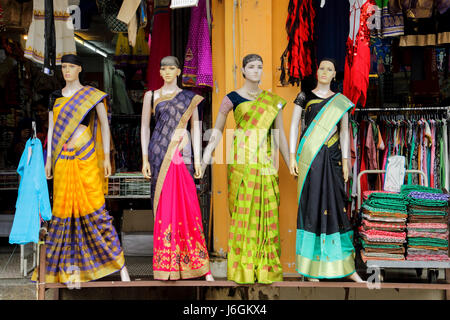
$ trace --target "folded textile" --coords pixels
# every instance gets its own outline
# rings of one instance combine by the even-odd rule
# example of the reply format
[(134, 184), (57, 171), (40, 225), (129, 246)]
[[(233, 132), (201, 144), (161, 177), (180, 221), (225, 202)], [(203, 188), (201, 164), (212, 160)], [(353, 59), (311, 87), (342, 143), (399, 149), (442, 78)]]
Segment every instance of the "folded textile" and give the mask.
[(404, 255), (401, 255), (401, 257), (394, 258), (388, 257), (368, 257), (365, 255), (363, 250), (361, 250), (361, 258), (365, 264), (368, 260), (382, 260), (397, 261), (401, 261), (405, 260), (405, 259)]
[(412, 192), (415, 191), (423, 192), (438, 193), (442, 193), (444, 192), (440, 189), (433, 188), (425, 186), (415, 185), (404, 185), (401, 187), (400, 194), (406, 196)]
[(390, 258), (399, 259), (404, 258), (404, 255), (402, 254), (392, 254), (386, 253), (368, 252), (364, 250), (361, 251), (363, 251), (362, 254), (369, 258), (375, 257), (384, 258)]
[(404, 228), (402, 229), (385, 228), (379, 227), (373, 227), (363, 226), (364, 230), (376, 230), (380, 231), (395, 232), (404, 232), (405, 229)]
[(387, 223), (373, 222), (364, 219), (362, 222), (365, 226), (377, 228), (376, 227), (388, 228), (397, 229), (402, 229), (406, 228), (406, 224), (404, 223)]
[(413, 231), (409, 231), (409, 229), (407, 234), (408, 238), (420, 237), (429, 238), (435, 238), (448, 240), (449, 233), (448, 232), (438, 233), (429, 232)]
[(446, 229), (448, 228), (447, 224), (435, 223), (408, 223), (407, 226), (409, 228), (416, 228), (433, 229)]
[(411, 210), (416, 211), (436, 211), (441, 212), (441, 211), (449, 213), (449, 207), (434, 207), (415, 205), (411, 205), (408, 207), (411, 212)]
[(447, 229), (429, 229), (423, 228), (425, 229), (419, 228), (410, 228), (406, 230), (408, 230), (408, 233), (413, 232), (420, 232), (433, 234), (440, 235), (438, 234), (443, 234), (447, 232)]
[(361, 234), (362, 238), (367, 241), (371, 242), (388, 243), (402, 243), (400, 244), (406, 243), (406, 238), (394, 238), (379, 236), (367, 236), (363, 234)]
[(374, 199), (370, 199), (370, 196), (369, 198), (366, 202), (367, 205), (373, 208), (377, 209), (392, 210), (402, 212), (406, 212), (407, 208), (407, 207), (406, 203), (402, 203), (395, 201), (389, 201), (389, 202), (385, 199), (377, 199), (379, 198)]
[(407, 249), (407, 253), (409, 254), (416, 255), (414, 254), (421, 255), (433, 254), (440, 255), (448, 255), (448, 250), (430, 250), (413, 248), (408, 247)]
[(412, 237), (408, 238), (408, 245), (413, 246), (429, 246), (444, 247), (448, 247), (448, 239), (429, 238), (415, 237)]
[(387, 222), (392, 223), (402, 223), (406, 222), (406, 217), (404, 218), (386, 217), (372, 216), (368, 214), (364, 213), (362, 215), (363, 218), (368, 220), (371, 221)]
[(394, 248), (378, 248), (364, 247), (364, 251), (368, 254), (373, 253), (378, 253), (397, 254), (403, 254), (405, 253), (405, 249), (404, 247)]
[(365, 230), (362, 228), (360, 228), (361, 233), (368, 236), (376, 236), (390, 238), (402, 238), (402, 239), (406, 238), (406, 232), (393, 232), (374, 230)]
[(450, 261), (450, 259), (448, 256), (442, 255), (407, 255), (406, 259), (410, 261)]
[(387, 191), (378, 190), (374, 191), (374, 190), (371, 191), (367, 190), (369, 191), (364, 191), (363, 194), (363, 199), (366, 200), (367, 200), (370, 195), (374, 193), (389, 193), (391, 194), (395, 192)]
[(431, 223), (446, 224), (446, 225), (448, 224), (448, 220), (446, 219), (423, 219), (411, 218), (409, 222), (412, 223)]
[(399, 243), (382, 243), (378, 242), (372, 243), (374, 242), (369, 242), (363, 239), (359, 239), (361, 240), (361, 245), (365, 247), (378, 248), (396, 248), (403, 247), (403, 244)]
[(364, 205), (363, 210), (362, 208), (363, 213), (376, 217), (382, 217), (401, 218), (407, 218), (407, 212), (391, 211), (381, 210), (377, 211), (377, 209), (371, 208), (366, 205)]
[(369, 240), (365, 237), (360, 237), (361, 243), (363, 243), (366, 245), (373, 246), (371, 247), (380, 246), (387, 246), (396, 248), (399, 247), (403, 246), (403, 243), (398, 241), (394, 242), (389, 242), (373, 241)]
[(441, 202), (441, 201), (447, 204), (450, 199), (450, 195), (449, 194), (437, 193), (430, 193), (426, 192), (412, 191), (408, 196), (409, 198), (426, 200), (430, 200), (434, 201)]
[(448, 250), (448, 247), (442, 247), (432, 246), (416, 245), (412, 245), (408, 244), (408, 249), (410, 248), (421, 249), (428, 250), (437, 251), (441, 250), (446, 251)]
[(424, 207), (427, 209), (414, 209), (411, 207), (410, 206), (409, 213), (411, 214), (421, 216), (429, 216), (427, 215), (436, 216), (445, 216), (447, 215), (447, 211), (441, 210), (439, 207), (434, 210), (428, 210), (428, 207)]
[(447, 207), (448, 205), (448, 200), (435, 200), (422, 198), (418, 198), (408, 197), (408, 203), (411, 205), (416, 205), (428, 207)]

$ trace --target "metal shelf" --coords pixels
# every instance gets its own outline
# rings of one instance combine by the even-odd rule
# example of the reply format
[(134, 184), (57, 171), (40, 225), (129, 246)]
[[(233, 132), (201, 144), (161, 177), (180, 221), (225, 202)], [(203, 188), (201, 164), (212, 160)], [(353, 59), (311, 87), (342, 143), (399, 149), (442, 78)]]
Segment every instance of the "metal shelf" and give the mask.
[(150, 199), (150, 181), (146, 179), (141, 173), (120, 173), (109, 177), (108, 184), (108, 193), (104, 198), (115, 199)]

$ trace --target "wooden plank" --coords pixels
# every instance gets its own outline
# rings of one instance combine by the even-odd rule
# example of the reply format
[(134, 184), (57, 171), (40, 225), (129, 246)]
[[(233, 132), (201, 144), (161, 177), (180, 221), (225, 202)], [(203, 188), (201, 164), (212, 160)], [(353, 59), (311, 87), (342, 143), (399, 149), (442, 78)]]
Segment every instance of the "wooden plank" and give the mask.
[[(101, 281), (89, 282), (80, 284), (80, 288), (131, 287), (244, 287), (259, 286), (281, 288), (342, 288), (369, 289), (365, 283), (347, 282), (320, 282), (298, 281), (293, 281), (275, 282), (269, 285), (256, 284), (250, 285), (240, 285), (230, 281), (218, 281), (210, 282), (206, 281), (187, 280), (185, 281), (133, 281), (129, 282), (115, 281)], [(435, 290), (450, 290), (450, 283), (447, 284), (443, 283), (432, 284), (424, 283), (380, 283), (380, 289), (412, 289)], [(46, 284), (45, 287), (50, 289), (57, 288), (66, 288), (66, 285), (62, 284), (55, 284)]]
[(44, 244), (40, 245), (39, 256), (38, 276), (38, 300), (45, 300), (45, 291), (46, 287), (45, 280), (45, 273), (46, 267), (45, 269), (46, 259), (46, 246), (47, 245)]
[[(445, 272), (445, 278), (447, 283), (450, 283), (450, 269), (446, 269)], [(446, 300), (450, 300), (450, 290), (447, 289), (446, 292)]]

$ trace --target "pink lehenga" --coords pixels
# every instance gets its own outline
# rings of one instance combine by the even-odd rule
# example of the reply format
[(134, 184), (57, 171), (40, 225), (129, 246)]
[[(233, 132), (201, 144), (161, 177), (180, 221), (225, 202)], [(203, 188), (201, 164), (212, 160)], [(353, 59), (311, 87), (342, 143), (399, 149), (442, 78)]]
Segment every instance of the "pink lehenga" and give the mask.
[(203, 276), (209, 273), (209, 258), (203, 232), (202, 219), (193, 176), (193, 167), (191, 161), (185, 161), (180, 150), (182, 150), (186, 158), (190, 159), (191, 149), (191, 143), (186, 143), (183, 149), (181, 139), (173, 139), (174, 133), (180, 129), (186, 129), (188, 121), (196, 108), (203, 98), (186, 89), (169, 99), (155, 101), (155, 114), (156, 124), (149, 145), (149, 151), (152, 174), (152, 201), (155, 214), (153, 267), (154, 279), (161, 280), (173, 280), (193, 278)]

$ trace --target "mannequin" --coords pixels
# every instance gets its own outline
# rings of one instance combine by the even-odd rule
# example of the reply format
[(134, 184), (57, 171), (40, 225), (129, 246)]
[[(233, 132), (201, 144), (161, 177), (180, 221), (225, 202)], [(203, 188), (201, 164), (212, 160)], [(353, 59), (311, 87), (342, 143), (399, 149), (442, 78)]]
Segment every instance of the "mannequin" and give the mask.
[[(279, 195), (277, 170), (272, 157), (277, 156), (277, 150), (273, 154), (270, 147), (271, 141), (270, 129), (273, 124), (275, 129), (279, 130), (280, 143), (275, 140), (275, 147), (279, 146), (286, 164), (288, 159), (288, 146), (283, 127), (282, 110), (286, 101), (274, 94), (259, 88), (262, 75), (263, 63), (262, 58), (255, 54), (249, 54), (243, 60), (242, 72), (245, 79), (244, 84), (241, 88), (228, 94), (224, 99), (217, 117), (212, 135), (203, 155), (203, 163), (209, 165), (212, 153), (219, 143), (229, 112), (234, 108), (234, 115), (238, 129), (235, 133), (232, 152), (234, 156), (228, 158), (233, 160), (228, 165), (228, 175), (229, 185), (228, 190), (229, 208), (231, 216), (230, 235), (228, 244), (227, 269), (227, 278), (238, 283), (248, 284), (256, 282), (263, 283), (271, 283), (275, 281), (282, 281), (282, 267), (280, 261), (281, 248), (280, 243), (278, 219)], [(256, 136), (260, 137), (259, 144), (251, 143)]]
[[(330, 84), (336, 74), (334, 59), (322, 59), (317, 72), (317, 86), (310, 92), (300, 92), (296, 100), (290, 128), (290, 170), (291, 174), (298, 177), (298, 193), (299, 203), (297, 229), (296, 270), (312, 282), (322, 278), (338, 278), (346, 276), (357, 282), (363, 282), (355, 270), (354, 261), (354, 250), (352, 242), (353, 237), (351, 226), (346, 215), (344, 182), (348, 181), (349, 134), (348, 129), (348, 116), (347, 112), (353, 105), (346, 97), (340, 94), (336, 94), (330, 90)], [(296, 151), (299, 122), (304, 109), (306, 126), (303, 132), (298, 151)], [(335, 125), (339, 123), (339, 128)]]
[(54, 174), (53, 216), (50, 223), (46, 241), (47, 251), (46, 282), (84, 282), (98, 279), (120, 270), (121, 281), (130, 281), (117, 233), (112, 224), (112, 219), (105, 208), (104, 192), (107, 179), (111, 174), (110, 153), (110, 133), (107, 115), (107, 96), (104, 92), (88, 86), (83, 86), (78, 79), (82, 68), (81, 59), (75, 55), (64, 55), (62, 59), (62, 70), (66, 85), (62, 90), (53, 92), (49, 112), (48, 145), (45, 169), (47, 179), (52, 179)]
[[(155, 91), (147, 91), (144, 97), (141, 128), (141, 143), (143, 159), (142, 172), (147, 179), (151, 179), (151, 199), (155, 216), (153, 270), (155, 279), (162, 280), (173, 280), (194, 278), (206, 275), (206, 281), (215, 281), (209, 269), (209, 260), (203, 230), (201, 213), (193, 177), (198, 178), (202, 177), (201, 162), (201, 143), (200, 124), (197, 107), (204, 98), (190, 91), (181, 89), (177, 86), (177, 79), (181, 73), (180, 64), (177, 58), (172, 56), (162, 58), (160, 65), (160, 74), (164, 82), (163, 86)], [(150, 140), (150, 120), (152, 115), (156, 117), (155, 129)], [(192, 142), (186, 129), (190, 122)], [(194, 169), (191, 162), (192, 145), (194, 156)]]

